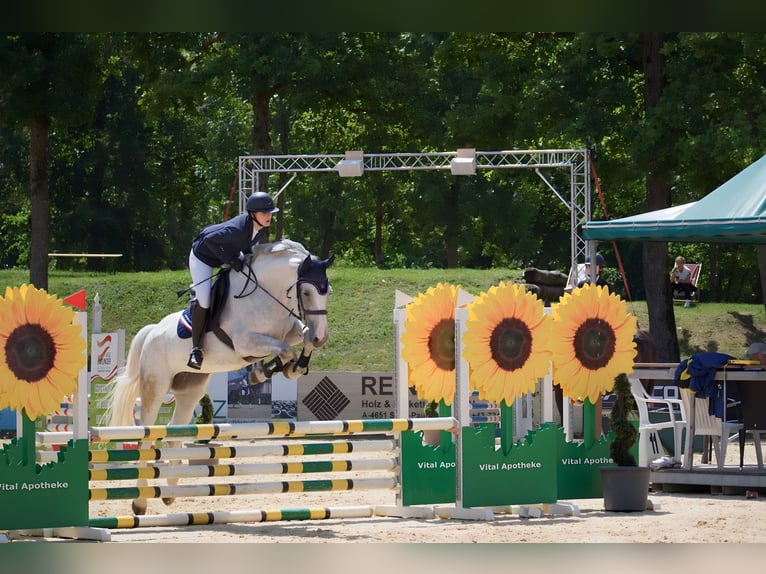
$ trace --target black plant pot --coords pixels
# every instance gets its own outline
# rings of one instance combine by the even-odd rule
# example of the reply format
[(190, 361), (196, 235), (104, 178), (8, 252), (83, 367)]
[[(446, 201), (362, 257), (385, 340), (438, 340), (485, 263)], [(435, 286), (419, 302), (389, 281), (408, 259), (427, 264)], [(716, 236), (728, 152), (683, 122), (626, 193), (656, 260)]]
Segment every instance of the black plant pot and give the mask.
[(604, 501), (604, 507), (606, 511), (625, 512), (634, 512), (645, 511), (647, 508), (649, 488), (650, 471), (648, 467), (613, 466), (615, 467), (600, 467), (602, 483), (602, 489)]

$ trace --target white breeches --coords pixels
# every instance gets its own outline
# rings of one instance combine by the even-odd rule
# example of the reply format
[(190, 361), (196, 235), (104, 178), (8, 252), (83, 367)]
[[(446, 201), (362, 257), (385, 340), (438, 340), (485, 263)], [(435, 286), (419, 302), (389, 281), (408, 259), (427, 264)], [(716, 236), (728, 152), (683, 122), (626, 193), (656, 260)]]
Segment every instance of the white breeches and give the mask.
[(193, 251), (190, 251), (189, 260), (189, 266), (192, 282), (192, 296), (202, 308), (210, 308), (211, 291), (213, 268), (197, 258)]

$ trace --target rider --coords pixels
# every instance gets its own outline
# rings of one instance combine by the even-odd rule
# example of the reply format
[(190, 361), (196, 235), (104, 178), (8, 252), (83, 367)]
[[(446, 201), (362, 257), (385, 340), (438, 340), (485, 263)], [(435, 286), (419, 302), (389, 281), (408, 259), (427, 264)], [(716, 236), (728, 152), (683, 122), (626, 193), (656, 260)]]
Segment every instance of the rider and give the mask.
[(192, 325), (192, 349), (187, 366), (196, 370), (200, 369), (203, 361), (202, 340), (209, 314), (213, 268), (227, 266), (237, 271), (242, 271), (245, 254), (251, 253), (254, 245), (266, 242), (273, 214), (279, 211), (270, 195), (263, 192), (254, 192), (246, 201), (246, 212), (223, 222), (205, 227), (194, 240), (189, 257), (189, 265), (192, 281), (191, 319)]
[[(603, 275), (603, 271), (605, 264), (604, 258), (600, 253), (596, 253), (596, 278), (595, 283), (597, 286), (610, 287), (610, 285)], [(585, 260), (587, 272), (587, 277), (579, 282), (578, 281), (577, 287), (581, 287), (587, 283), (591, 283), (591, 275), (590, 266), (591, 260), (589, 255)]]

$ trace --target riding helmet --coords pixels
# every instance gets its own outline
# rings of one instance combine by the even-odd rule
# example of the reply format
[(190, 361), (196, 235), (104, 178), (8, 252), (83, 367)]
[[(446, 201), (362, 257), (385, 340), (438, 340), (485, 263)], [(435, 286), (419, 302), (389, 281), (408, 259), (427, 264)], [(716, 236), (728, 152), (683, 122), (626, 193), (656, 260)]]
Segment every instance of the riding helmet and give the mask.
[[(605, 261), (603, 256), (599, 253), (597, 253), (596, 256), (596, 262), (597, 266), (604, 267), (605, 265)], [(590, 257), (586, 257), (585, 262), (586, 263), (590, 263)]]
[(279, 211), (279, 208), (275, 207), (274, 201), (270, 195), (264, 192), (255, 192), (247, 198), (246, 209), (249, 212), (264, 212), (275, 213)]

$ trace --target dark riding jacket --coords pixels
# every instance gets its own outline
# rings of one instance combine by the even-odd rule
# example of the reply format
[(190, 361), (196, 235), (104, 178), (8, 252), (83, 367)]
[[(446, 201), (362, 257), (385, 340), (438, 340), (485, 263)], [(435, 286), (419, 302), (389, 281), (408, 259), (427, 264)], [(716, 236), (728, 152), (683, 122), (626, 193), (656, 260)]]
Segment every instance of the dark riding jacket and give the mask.
[(196, 257), (211, 267), (218, 267), (228, 263), (239, 256), (240, 252), (247, 254), (252, 252), (252, 248), (257, 244), (266, 242), (268, 238), (268, 228), (261, 228), (254, 238), (252, 235), (253, 229), (249, 213), (244, 213), (221, 223), (213, 224), (203, 228), (192, 244), (192, 250)]

